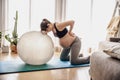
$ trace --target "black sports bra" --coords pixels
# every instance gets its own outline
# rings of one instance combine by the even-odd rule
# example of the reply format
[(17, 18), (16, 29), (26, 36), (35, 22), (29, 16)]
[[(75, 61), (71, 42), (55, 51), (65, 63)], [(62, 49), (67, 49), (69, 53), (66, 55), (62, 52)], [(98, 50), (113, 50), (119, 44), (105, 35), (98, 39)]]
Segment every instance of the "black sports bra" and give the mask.
[(56, 30), (56, 33), (57, 37), (61, 38), (65, 36), (66, 35), (68, 31), (66, 27), (64, 30), (60, 31), (58, 30), (54, 22), (54, 26)]

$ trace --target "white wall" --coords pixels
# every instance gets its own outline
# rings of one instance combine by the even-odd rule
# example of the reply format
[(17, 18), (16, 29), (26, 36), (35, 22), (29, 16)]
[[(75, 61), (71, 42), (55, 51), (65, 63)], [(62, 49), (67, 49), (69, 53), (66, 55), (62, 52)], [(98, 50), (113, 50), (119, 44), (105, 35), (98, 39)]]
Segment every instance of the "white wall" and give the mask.
[(0, 32), (2, 29), (2, 0), (0, 0)]

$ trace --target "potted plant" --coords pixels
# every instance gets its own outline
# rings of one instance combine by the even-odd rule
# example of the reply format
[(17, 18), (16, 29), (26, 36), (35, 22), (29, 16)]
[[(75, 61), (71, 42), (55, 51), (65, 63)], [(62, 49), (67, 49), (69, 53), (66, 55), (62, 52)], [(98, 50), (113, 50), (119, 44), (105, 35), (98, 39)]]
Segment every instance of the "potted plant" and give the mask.
[(16, 11), (16, 16), (14, 18), (15, 21), (14, 26), (14, 30), (12, 32), (12, 37), (10, 37), (10, 34), (5, 35), (5, 39), (10, 42), (10, 48), (12, 52), (17, 52), (17, 45), (18, 39), (17, 28), (18, 16), (18, 11)]

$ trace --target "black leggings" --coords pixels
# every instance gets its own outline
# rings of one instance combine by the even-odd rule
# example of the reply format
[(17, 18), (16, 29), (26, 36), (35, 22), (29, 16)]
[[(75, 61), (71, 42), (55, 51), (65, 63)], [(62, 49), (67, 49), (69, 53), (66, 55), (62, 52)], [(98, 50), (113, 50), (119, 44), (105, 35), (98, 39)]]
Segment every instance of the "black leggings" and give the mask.
[[(89, 57), (79, 57), (79, 53), (81, 48), (81, 41), (77, 36), (76, 38), (69, 48), (63, 48), (63, 49), (60, 56), (61, 61), (71, 61), (69, 62), (73, 65), (82, 64), (89, 63)], [(70, 52), (70, 56), (69, 54)]]

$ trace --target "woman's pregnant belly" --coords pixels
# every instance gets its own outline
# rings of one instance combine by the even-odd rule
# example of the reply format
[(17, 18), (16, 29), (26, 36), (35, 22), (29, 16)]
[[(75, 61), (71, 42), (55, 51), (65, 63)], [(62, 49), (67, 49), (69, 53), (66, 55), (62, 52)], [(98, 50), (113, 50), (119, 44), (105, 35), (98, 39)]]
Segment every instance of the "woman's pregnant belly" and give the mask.
[(67, 33), (64, 37), (59, 39), (59, 42), (62, 47), (65, 48), (69, 47), (73, 42), (75, 40), (76, 36), (71, 36), (71, 35)]

